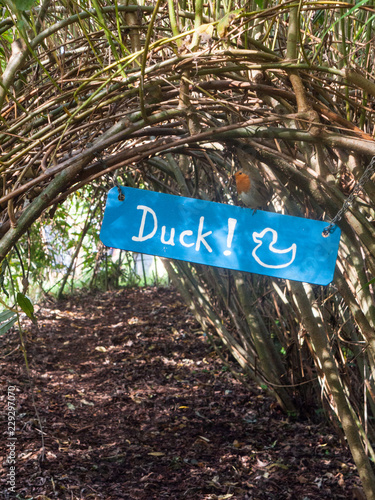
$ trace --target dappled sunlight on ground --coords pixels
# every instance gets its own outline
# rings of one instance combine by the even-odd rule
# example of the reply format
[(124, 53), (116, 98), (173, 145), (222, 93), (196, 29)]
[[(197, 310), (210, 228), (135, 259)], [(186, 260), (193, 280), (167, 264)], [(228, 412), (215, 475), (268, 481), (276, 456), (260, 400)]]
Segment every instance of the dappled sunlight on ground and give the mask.
[[(43, 427), (45, 442), (45, 460), (41, 460), (41, 434), (32, 404), (21, 352), (16, 350), (18, 337), (15, 332), (1, 338), (1, 386), (12, 385), (16, 386), (17, 420), (17, 490), (21, 498), (118, 499), (193, 499), (198, 500), (245, 499), (341, 499), (353, 497), (353, 487), (360, 484), (349, 455), (326, 426), (306, 421), (291, 421), (255, 386), (251, 392), (240, 384), (222, 363), (205, 339), (199, 327), (177, 294), (171, 289), (148, 288), (77, 297), (57, 303), (45, 304), (38, 309), (39, 331), (26, 321), (25, 326), (30, 366), (35, 388), (35, 398)], [(1, 489), (6, 490), (6, 456), (1, 452)]]

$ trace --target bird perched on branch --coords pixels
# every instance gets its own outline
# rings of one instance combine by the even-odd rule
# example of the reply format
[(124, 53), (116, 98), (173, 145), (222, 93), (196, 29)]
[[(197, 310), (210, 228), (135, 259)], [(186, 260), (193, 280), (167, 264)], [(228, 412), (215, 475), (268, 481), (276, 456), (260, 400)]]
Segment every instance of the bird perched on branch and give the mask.
[(271, 195), (265, 184), (265, 182), (257, 167), (252, 163), (250, 154), (246, 159), (246, 153), (238, 151), (238, 158), (242, 169), (235, 173), (235, 178), (237, 190), (239, 197), (246, 207), (253, 209), (255, 213), (257, 209), (266, 207), (271, 198)]

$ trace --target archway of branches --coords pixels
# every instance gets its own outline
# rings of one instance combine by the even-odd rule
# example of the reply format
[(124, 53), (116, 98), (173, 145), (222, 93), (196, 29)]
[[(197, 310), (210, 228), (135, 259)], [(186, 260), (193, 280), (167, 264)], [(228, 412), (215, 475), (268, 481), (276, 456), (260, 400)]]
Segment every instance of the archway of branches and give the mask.
[(338, 214), (356, 183), (362, 178), (360, 194), (347, 208), (339, 223), (343, 231), (334, 283), (324, 288), (263, 278), (180, 262), (165, 262), (171, 277), (220, 353), (219, 343), (224, 343), (242, 368), (242, 375), (266, 386), (287, 412), (296, 413), (317, 405), (322, 391), (325, 396), (323, 405), (334, 421), (340, 421), (361, 473), (368, 495), (373, 485), (373, 476), (364, 446), (375, 456), (371, 444), (374, 433), (368, 414), (375, 416), (374, 357), (374, 300), (370, 284), (375, 269), (374, 222), (375, 188), (370, 170), (362, 177), (375, 153), (373, 99), (371, 27), (373, 12), (368, 8), (351, 11), (363, 28), (357, 31), (342, 6), (328, 12), (323, 5), (298, 7), (283, 5), (233, 10), (213, 9), (196, 1), (195, 10), (190, 6), (121, 4), (106, 6), (73, 3), (68, 6), (47, 1), (29, 11), (10, 3), (0, 24), (2, 73), (0, 91), (1, 117), (0, 256), (3, 260), (19, 239), (39, 217), (53, 217), (54, 211), (72, 193), (91, 183), (99, 198), (112, 182), (225, 203), (239, 203), (232, 174), (240, 168), (261, 179), (268, 193), (266, 210), (329, 221)]

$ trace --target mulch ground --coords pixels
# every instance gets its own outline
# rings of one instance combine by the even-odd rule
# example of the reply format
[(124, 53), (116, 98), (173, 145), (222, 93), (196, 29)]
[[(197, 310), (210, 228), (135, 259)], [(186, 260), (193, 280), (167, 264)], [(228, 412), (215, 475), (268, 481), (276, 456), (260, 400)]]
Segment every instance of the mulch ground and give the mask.
[(209, 500), (228, 499), (311, 500), (355, 498), (360, 494), (359, 481), (350, 455), (327, 426), (309, 421), (291, 421), (257, 386), (250, 391), (238, 382), (215, 354), (177, 293), (167, 288), (146, 288), (92, 295), (42, 305), (37, 311), (39, 331), (25, 320), (28, 356), (34, 386), (35, 402), (42, 426), (40, 431), (28, 383), (22, 354), (18, 348), (18, 333), (12, 332), (0, 338), (1, 405), (7, 410), (8, 386), (15, 386), (16, 430), (15, 496), (9, 489), (9, 437), (7, 433), (7, 412), (1, 412), (0, 459), (0, 490), (3, 498), (36, 499), (132, 499), (145, 500), (180, 499)]

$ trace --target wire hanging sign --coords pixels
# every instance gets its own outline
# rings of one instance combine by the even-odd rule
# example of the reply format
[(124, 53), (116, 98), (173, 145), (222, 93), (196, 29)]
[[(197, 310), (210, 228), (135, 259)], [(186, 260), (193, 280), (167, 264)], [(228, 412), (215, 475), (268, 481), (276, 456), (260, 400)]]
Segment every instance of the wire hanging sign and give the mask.
[(343, 204), (342, 208), (338, 212), (327, 227), (323, 231), (324, 236), (328, 236), (334, 232), (337, 226), (337, 222), (339, 222), (352, 204), (354, 200), (359, 194), (362, 190), (367, 181), (371, 178), (375, 170), (375, 155), (371, 160), (369, 164), (366, 168), (363, 174), (354, 187), (352, 191)]

